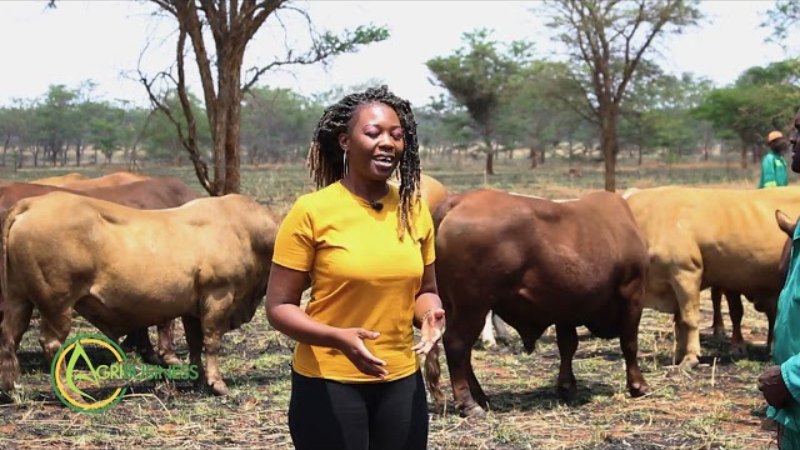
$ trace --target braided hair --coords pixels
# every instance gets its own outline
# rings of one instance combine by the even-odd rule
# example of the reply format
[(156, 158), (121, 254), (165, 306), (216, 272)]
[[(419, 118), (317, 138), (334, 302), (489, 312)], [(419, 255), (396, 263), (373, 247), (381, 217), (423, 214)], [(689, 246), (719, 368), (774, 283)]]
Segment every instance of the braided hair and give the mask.
[(325, 110), (314, 131), (307, 161), (317, 189), (334, 183), (342, 179), (344, 175), (343, 151), (338, 140), (340, 134), (348, 132), (358, 110), (362, 106), (370, 104), (383, 104), (392, 108), (399, 118), (404, 134), (404, 151), (400, 160), (398, 171), (400, 182), (399, 193), (400, 197), (399, 210), (398, 237), (401, 241), (407, 230), (413, 236), (410, 220), (413, 204), (420, 205), (420, 165), (416, 122), (409, 102), (396, 96), (388, 90), (386, 85), (376, 88), (370, 88), (363, 92), (350, 94)]

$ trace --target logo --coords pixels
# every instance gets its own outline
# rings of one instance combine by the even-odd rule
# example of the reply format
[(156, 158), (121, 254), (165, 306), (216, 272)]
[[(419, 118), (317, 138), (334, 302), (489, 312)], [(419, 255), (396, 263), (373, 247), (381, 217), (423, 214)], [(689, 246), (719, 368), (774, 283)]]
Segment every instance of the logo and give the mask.
[(127, 383), (157, 379), (186, 380), (196, 380), (200, 375), (195, 365), (177, 365), (166, 368), (156, 365), (137, 363), (129, 361), (117, 343), (103, 335), (78, 335), (64, 343), (56, 353), (51, 366), (51, 379), (55, 393), (63, 403), (78, 412), (93, 413), (105, 411), (120, 401), (127, 390)]

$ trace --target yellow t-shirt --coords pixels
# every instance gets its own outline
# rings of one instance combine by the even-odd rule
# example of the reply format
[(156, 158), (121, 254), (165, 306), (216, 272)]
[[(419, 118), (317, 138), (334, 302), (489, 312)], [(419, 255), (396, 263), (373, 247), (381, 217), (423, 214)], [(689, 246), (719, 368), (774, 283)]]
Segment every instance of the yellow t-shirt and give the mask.
[[(339, 181), (318, 191), (299, 197), (281, 224), (276, 238), (273, 262), (291, 269), (309, 272), (312, 280), (311, 299), (305, 311), (313, 319), (331, 326), (343, 328), (360, 327), (381, 333), (377, 339), (363, 341), (372, 354), (386, 362), (387, 380), (399, 379), (412, 374), (419, 368), (417, 357), (411, 349), (414, 344), (413, 319), (415, 300), (421, 285), (424, 266), (434, 263), (434, 233), (431, 215), (426, 204), (414, 208), (410, 220), (415, 231), (413, 237), (406, 233), (402, 242), (398, 238), (399, 191), (393, 185), (381, 201), (385, 207), (380, 211), (373, 210), (367, 202), (348, 191)], [(301, 375), (347, 382), (380, 381), (375, 377), (363, 374), (340, 350), (297, 343), (292, 367)]]

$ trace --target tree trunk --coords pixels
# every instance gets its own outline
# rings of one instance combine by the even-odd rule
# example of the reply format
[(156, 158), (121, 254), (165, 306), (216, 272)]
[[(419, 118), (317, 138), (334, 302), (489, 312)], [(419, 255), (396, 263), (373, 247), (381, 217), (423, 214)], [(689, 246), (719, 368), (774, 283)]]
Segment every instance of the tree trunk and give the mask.
[(530, 168), (531, 169), (537, 168), (538, 162), (536, 147), (532, 146), (530, 147), (529, 156), (531, 161)]
[(493, 168), (494, 154), (494, 150), (491, 138), (488, 133), (484, 135), (484, 141), (486, 152), (486, 160), (485, 171), (486, 175), (494, 175), (495, 173)]
[(638, 165), (641, 166), (642, 164), (643, 153), (643, 149), (641, 145), (639, 145), (638, 148)]
[(80, 140), (79, 139), (76, 145), (76, 166), (80, 168), (81, 164), (83, 149), (82, 141)]
[(545, 164), (546, 160), (546, 145), (545, 143), (542, 147), (540, 154), (541, 158), (540, 159), (540, 164), (543, 165)]
[(605, 190), (611, 192), (616, 192), (615, 176), (616, 156), (618, 146), (616, 124), (616, 111), (608, 111), (604, 118), (601, 127), (601, 148), (604, 156), (605, 176)]
[(2, 159), (2, 166), (6, 166), (6, 158), (7, 152), (10, 142), (10, 133), (7, 133), (5, 141), (4, 140)]
[(746, 144), (742, 144), (741, 151), (741, 168), (746, 169), (748, 165), (747, 152), (747, 146)]
[(495, 151), (491, 150), (487, 152), (486, 157), (485, 173), (488, 175), (493, 175), (495, 174), (493, 168), (494, 152)]

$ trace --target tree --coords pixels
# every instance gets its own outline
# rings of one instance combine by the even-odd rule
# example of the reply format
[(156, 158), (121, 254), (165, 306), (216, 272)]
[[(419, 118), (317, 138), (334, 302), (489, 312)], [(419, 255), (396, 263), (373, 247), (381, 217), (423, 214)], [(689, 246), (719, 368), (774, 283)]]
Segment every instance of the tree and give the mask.
[(418, 132), (421, 149), (429, 155), (436, 149), (441, 154), (450, 158), (454, 150), (466, 150), (470, 144), (480, 137), (476, 132), (471, 119), (465, 108), (454, 101), (451, 97), (441, 95), (437, 98), (431, 98), (428, 104), (421, 107), (415, 113), (418, 124)]
[(767, 38), (767, 42), (771, 41), (779, 43), (785, 48), (788, 40), (790, 30), (800, 22), (800, 3), (792, 0), (778, 0), (771, 9), (767, 11), (768, 20), (760, 25), (772, 29), (772, 34)]
[[(327, 60), (336, 55), (355, 51), (361, 46), (386, 39), (389, 33), (384, 27), (362, 26), (339, 35), (328, 32), (319, 33), (314, 29), (309, 13), (286, 0), (151, 0), (178, 23), (176, 54), (177, 75), (162, 73), (151, 79), (140, 71), (140, 78), (154, 106), (166, 115), (175, 128), (182, 146), (188, 151), (200, 183), (212, 196), (240, 191), (240, 124), (243, 93), (256, 85), (262, 75), (275, 68), (290, 65), (307, 65)], [(306, 21), (312, 42), (310, 49), (302, 52), (288, 50), (284, 58), (275, 60), (265, 66), (250, 68), (248, 77), (243, 83), (242, 70), (246, 47), (270, 16), (283, 27), (282, 13), (296, 13)], [(213, 179), (209, 174), (208, 166), (200, 150), (197, 133), (197, 119), (189, 101), (185, 63), (187, 56), (186, 45), (187, 37), (191, 44), (200, 77), (206, 117), (212, 137)], [(158, 80), (167, 81), (177, 92), (180, 108), (172, 108), (155, 89), (153, 84)]]
[(764, 142), (767, 133), (772, 129), (782, 130), (787, 134), (792, 124), (794, 114), (800, 104), (800, 60), (791, 59), (770, 64), (763, 67), (751, 67), (741, 74), (734, 85), (711, 91), (705, 99), (693, 112), (694, 117), (708, 120), (721, 136), (737, 136), (742, 145), (742, 166), (747, 167), (747, 148), (759, 148)]
[(263, 87), (251, 90), (249, 95), (245, 97), (242, 116), (242, 144), (247, 150), (250, 164), (257, 164), (264, 160), (277, 161), (295, 159), (306, 156), (310, 139), (310, 134), (323, 111), (323, 107), (288, 89)]
[(543, 5), (544, 13), (549, 19), (548, 26), (557, 31), (556, 39), (566, 45), (571, 61), (575, 63), (567, 75), (571, 81), (583, 91), (582, 104), (574, 106), (584, 111), (585, 116), (599, 127), (601, 148), (604, 156), (605, 168), (605, 190), (615, 191), (615, 169), (618, 150), (617, 128), (620, 106), (630, 82), (641, 62), (646, 60), (645, 55), (657, 37), (668, 32), (680, 32), (687, 26), (695, 24), (701, 16), (696, 1), (680, 0), (641, 0), (631, 1), (609, 0), (546, 0)]
[(457, 50), (453, 55), (434, 58), (425, 63), (436, 79), (430, 82), (446, 89), (456, 101), (465, 107), (478, 128), (483, 141), (486, 154), (486, 174), (493, 175), (494, 138), (496, 117), (504, 96), (511, 85), (515, 74), (519, 72), (529, 55), (530, 44), (513, 41), (505, 52), (499, 49), (497, 42), (490, 40), (490, 31), (483, 29), (465, 33), (461, 36), (467, 45)]
[[(157, 161), (169, 161), (175, 165), (182, 165), (183, 161), (181, 156), (186, 154), (181, 150), (185, 143), (175, 132), (175, 120), (179, 122), (180, 129), (187, 129), (186, 116), (170, 117), (161, 107), (154, 110), (146, 126), (142, 143), (148, 158)], [(211, 133), (208, 126), (208, 122), (202, 121), (195, 125), (194, 138), (194, 143), (199, 152), (205, 153), (212, 145)], [(160, 100), (167, 110), (180, 110), (183, 100), (179, 99), (178, 93), (173, 90), (165, 95), (164, 99)], [(191, 117), (196, 117), (204, 114), (200, 100), (192, 94), (188, 93), (185, 100), (191, 112)]]

